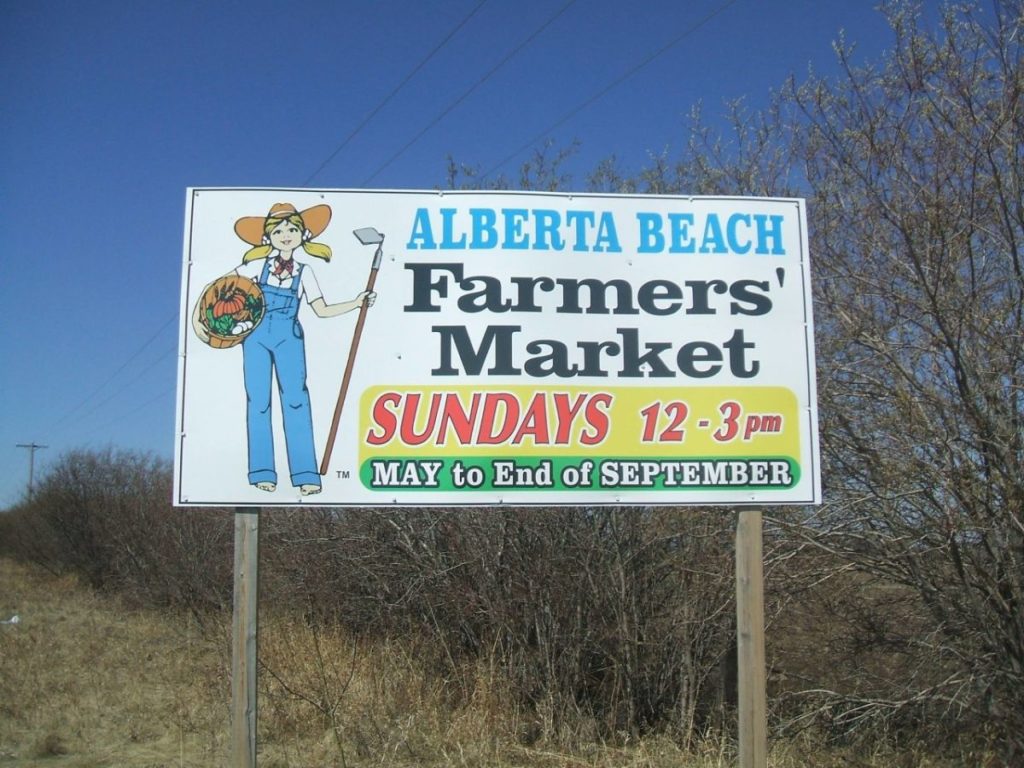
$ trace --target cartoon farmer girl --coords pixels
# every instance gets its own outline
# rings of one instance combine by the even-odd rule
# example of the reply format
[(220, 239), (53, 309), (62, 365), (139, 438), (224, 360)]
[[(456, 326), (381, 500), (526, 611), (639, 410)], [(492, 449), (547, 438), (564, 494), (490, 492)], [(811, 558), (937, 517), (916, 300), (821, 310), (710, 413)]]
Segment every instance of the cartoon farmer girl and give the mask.
[[(291, 203), (276, 203), (265, 216), (246, 216), (234, 223), (235, 234), (253, 247), (244, 253), (241, 265), (227, 276), (239, 276), (254, 281), (262, 291), (263, 307), (259, 320), (242, 340), (244, 384), (247, 398), (248, 476), (249, 483), (264, 491), (274, 491), (277, 485), (271, 416), (272, 378), (277, 377), (291, 483), (305, 496), (321, 491), (321, 480), (315, 454), (309, 393), (306, 381), (305, 344), (297, 313), (303, 297), (318, 317), (330, 318), (374, 303), (376, 293), (365, 290), (349, 301), (327, 304), (310, 265), (298, 262), (294, 257), (297, 249), (328, 262), (333, 254), (327, 245), (312, 241), (326, 229), (332, 215), (328, 205), (317, 205), (300, 212)], [(203, 311), (201, 297), (191, 318), (194, 331), (205, 342), (210, 343), (212, 333), (202, 321)]]

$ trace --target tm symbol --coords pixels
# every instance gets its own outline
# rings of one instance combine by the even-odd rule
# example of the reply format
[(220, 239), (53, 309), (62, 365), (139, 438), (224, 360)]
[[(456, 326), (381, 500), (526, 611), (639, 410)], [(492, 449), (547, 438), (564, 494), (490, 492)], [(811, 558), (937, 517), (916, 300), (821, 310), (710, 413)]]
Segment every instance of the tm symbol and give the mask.
[(338, 479), (348, 479), (350, 476), (350, 470), (337, 470), (336, 475)]

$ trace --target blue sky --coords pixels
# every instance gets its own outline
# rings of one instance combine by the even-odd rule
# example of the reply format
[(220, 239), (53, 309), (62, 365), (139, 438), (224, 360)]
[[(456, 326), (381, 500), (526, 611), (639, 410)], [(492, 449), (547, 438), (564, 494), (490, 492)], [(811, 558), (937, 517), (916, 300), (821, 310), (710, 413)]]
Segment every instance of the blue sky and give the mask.
[(637, 171), (651, 155), (680, 148), (687, 113), (699, 101), (712, 119), (738, 96), (756, 107), (791, 74), (836, 72), (832, 43), (842, 29), (863, 58), (873, 58), (892, 41), (882, 16), (864, 0), (650, 0), (639, 4), (608, 0), (480, 0), (271, 3), (185, 0), (126, 3), (40, 0), (6, 7), (0, 57), (6, 76), (0, 112), (4, 222), (14, 237), (0, 252), (4, 317), (0, 346), (0, 397), (7, 406), (0, 424), (0, 509), (16, 503), (25, 491), (29, 455), (16, 444), (35, 442), (49, 447), (36, 453), (37, 476), (69, 449), (113, 447), (172, 455), (185, 190), (188, 186), (431, 189), (445, 184), (447, 158), (514, 177), (530, 142), (542, 136), (560, 146), (581, 142), (566, 168), (579, 190), (598, 161), (613, 154), (624, 171)]

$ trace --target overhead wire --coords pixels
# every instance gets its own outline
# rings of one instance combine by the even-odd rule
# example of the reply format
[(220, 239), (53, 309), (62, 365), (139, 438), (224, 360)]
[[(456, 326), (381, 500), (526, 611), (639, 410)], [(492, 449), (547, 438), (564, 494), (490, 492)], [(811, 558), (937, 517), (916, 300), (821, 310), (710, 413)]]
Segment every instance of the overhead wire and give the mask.
[[(316, 168), (303, 182), (303, 186), (307, 185), (330, 164), (333, 160), (414, 77), (438, 52), (442, 50), (469, 21), (475, 16), (488, 0), (480, 0), (410, 72), (377, 105)], [(51, 433), (63, 425), (96, 397), (152, 344), (167, 327), (177, 320), (177, 313), (166, 321), (162, 326), (95, 389), (50, 426)], [(88, 415), (109, 401), (125, 388), (123, 387), (91, 407), (84, 415)], [(136, 376), (136, 380), (149, 369), (149, 367)], [(165, 358), (165, 354), (150, 367)]]
[(569, 9), (577, 0), (569, 0), (564, 5), (544, 22), (537, 29), (518, 45), (514, 48), (493, 67), (434, 118), (418, 133), (362, 182), (362, 186), (366, 186), (417, 142), (430, 130), (482, 85)]
[[(88, 417), (119, 396), (151, 371), (171, 357), (177, 352), (177, 343), (176, 340), (172, 347), (164, 349), (157, 357), (144, 367), (139, 370), (134, 377), (125, 379), (120, 385), (106, 396), (78, 415), (75, 423), (81, 423)], [(56, 435), (66, 431), (71, 425), (62, 429), (53, 428)]]
[[(447, 34), (348, 135), (318, 166), (303, 182), (303, 186), (308, 185), (372, 120), (461, 29), (475, 16), (488, 0), (480, 0)], [(50, 426), (51, 432), (62, 426), (95, 398), (154, 342), (165, 329), (178, 319), (177, 313), (168, 319), (159, 329), (98, 386)], [(122, 390), (119, 390), (92, 407), (85, 415), (91, 413), (108, 402)]]
[(96, 427), (94, 431), (98, 433), (111, 427), (120, 424), (125, 420), (169, 395), (173, 395), (176, 390), (176, 383), (163, 389), (149, 399), (133, 407), (126, 411), (122, 411), (117, 414), (110, 420)]
[[(480, 177), (485, 179), (520, 154), (536, 144), (552, 131), (564, 124), (650, 64), (737, 2), (737, 0), (727, 0), (667, 43), (592, 95), (496, 164)], [(565, 13), (577, 0), (569, 0), (427, 124), (412, 138), (364, 180), (363, 185), (367, 185), (414, 145), (430, 130), (455, 109)], [(345, 138), (316, 168), (302, 184), (307, 185), (329, 165), (380, 112), (455, 36), (479, 11), (488, 0), (481, 0), (449, 32)], [(150, 346), (177, 318), (177, 313), (170, 318), (93, 391), (52, 424), (51, 431), (61, 426), (90, 402)], [(109, 395), (100, 405), (109, 401), (115, 395)]]
[(49, 426), (51, 433), (66, 422), (101, 392), (134, 361), (173, 323), (177, 320), (177, 313), (166, 321), (160, 328), (129, 356), (124, 362), (87, 396)]
[(552, 131), (561, 126), (637, 73), (723, 12), (729, 7), (737, 2), (737, 0), (727, 0), (656, 51), (628, 70), (568, 112), (551, 125), (531, 139), (479, 177), (485, 179), (523, 152), (535, 146)]
[(409, 73), (347, 136), (339, 145), (317, 168), (303, 183), (303, 187), (308, 185), (369, 123), (436, 54), (471, 20), (488, 0), (482, 0), (426, 55)]

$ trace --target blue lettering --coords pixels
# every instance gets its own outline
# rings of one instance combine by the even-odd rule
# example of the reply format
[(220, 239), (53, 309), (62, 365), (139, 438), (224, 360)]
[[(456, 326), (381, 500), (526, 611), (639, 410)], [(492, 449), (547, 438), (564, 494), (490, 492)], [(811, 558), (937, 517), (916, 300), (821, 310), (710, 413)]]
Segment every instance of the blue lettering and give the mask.
[(470, 210), (472, 222), (472, 242), (471, 247), (475, 249), (482, 248), (494, 248), (498, 241), (498, 234), (495, 225), (497, 217), (494, 209), (474, 208)]
[(737, 232), (738, 224), (742, 222), (749, 229), (751, 225), (751, 216), (748, 214), (741, 214), (737, 213), (730, 216), (727, 225), (727, 236), (730, 250), (735, 253), (740, 254), (745, 254), (750, 251), (751, 245), (749, 235), (743, 243), (738, 240)]
[(466, 245), (466, 237), (464, 232), (458, 240), (453, 240), (454, 234), (453, 220), (457, 210), (453, 208), (442, 208), (440, 211), (442, 218), (442, 236), (441, 249), (465, 249)]
[(423, 208), (418, 208), (415, 214), (412, 229), (409, 240), (406, 247), (411, 250), (420, 249), (436, 249), (436, 244), (433, 237), (430, 221), (427, 209)]
[(720, 222), (717, 214), (710, 214), (706, 221), (700, 249), (700, 253), (724, 253), (726, 249)]
[(664, 251), (665, 239), (661, 232), (662, 221), (660, 215), (652, 213), (645, 213), (641, 212), (636, 214), (640, 229), (639, 235), (640, 243), (637, 253), (658, 253)]
[(529, 237), (524, 235), (523, 228), (524, 223), (528, 216), (528, 211), (524, 209), (502, 209), (502, 213), (505, 219), (505, 237), (502, 247), (506, 249), (526, 250), (529, 246)]
[(564, 249), (564, 244), (558, 229), (561, 217), (556, 210), (536, 209), (533, 212), (535, 219), (535, 239), (534, 248), (538, 250), (548, 250), (552, 249), (560, 251)]
[(610, 212), (602, 212), (598, 225), (598, 231), (593, 250), (596, 252), (608, 251), (609, 252), (621, 252), (622, 249), (619, 243), (614, 219)]
[[(774, 215), (756, 214), (754, 218), (757, 231), (757, 245), (756, 250), (757, 254), (785, 255), (785, 250), (782, 245), (782, 233), (781, 229), (784, 216), (780, 215)], [(768, 238), (772, 240), (772, 247), (769, 252), (767, 245)]]
[(671, 229), (671, 241), (670, 252), (691, 254), (695, 252), (695, 243), (690, 235), (689, 228), (694, 222), (694, 215), (691, 213), (670, 213), (669, 218)]
[(592, 226), (595, 220), (595, 215), (593, 211), (567, 211), (565, 215), (566, 217), (566, 225), (573, 228), (575, 233), (575, 241), (573, 246), (573, 250), (579, 252), (585, 252), (590, 250), (587, 244), (587, 229), (588, 225)]

